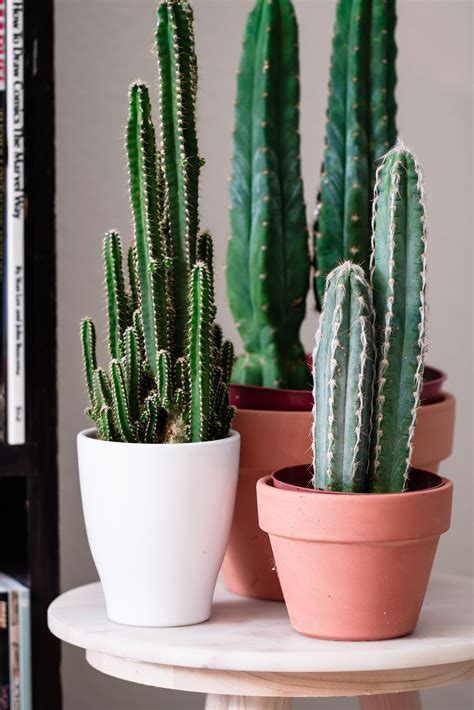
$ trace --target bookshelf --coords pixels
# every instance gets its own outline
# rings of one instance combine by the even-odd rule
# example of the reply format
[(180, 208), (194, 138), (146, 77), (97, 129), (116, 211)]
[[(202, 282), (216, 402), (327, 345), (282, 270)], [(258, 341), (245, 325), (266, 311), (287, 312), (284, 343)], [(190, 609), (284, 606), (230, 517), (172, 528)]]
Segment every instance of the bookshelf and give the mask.
[(46, 609), (59, 590), (57, 444), (55, 222), (54, 105), (54, 0), (25, 0), (25, 181), (27, 202), (25, 232), (25, 334), (27, 445), (15, 447), (0, 444), (0, 570), (17, 578), (30, 587), (32, 608), (33, 700), (34, 710), (61, 710), (59, 642), (47, 630)]

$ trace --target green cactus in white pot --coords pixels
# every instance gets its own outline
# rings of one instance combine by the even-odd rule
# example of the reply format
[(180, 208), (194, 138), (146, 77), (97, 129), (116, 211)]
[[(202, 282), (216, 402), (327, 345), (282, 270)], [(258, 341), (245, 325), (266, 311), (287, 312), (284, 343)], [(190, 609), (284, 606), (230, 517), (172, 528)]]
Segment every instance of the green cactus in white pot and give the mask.
[(108, 233), (104, 241), (110, 365), (105, 371), (97, 363), (95, 326), (89, 317), (82, 322), (81, 335), (90, 405), (87, 412), (97, 427), (78, 434), (78, 453), (82, 503), (90, 548), (103, 586), (108, 616), (115, 622), (139, 626), (179, 626), (200, 623), (209, 618), (215, 585), (228, 540), (235, 498), (239, 463), (240, 435), (229, 429), (234, 410), (229, 406), (229, 383), (234, 360), (233, 349), (215, 322), (213, 271), (213, 242), (208, 232), (199, 232), (198, 207), (199, 172), (203, 164), (198, 152), (195, 119), (197, 76), (192, 13), (189, 3), (179, 0), (162, 0), (158, 10), (157, 50), (160, 76), (161, 148), (157, 150), (148, 89), (142, 82), (135, 82), (130, 89), (127, 146), (130, 192), (135, 235), (127, 256), (128, 278), (124, 275), (121, 239), (115, 230)]

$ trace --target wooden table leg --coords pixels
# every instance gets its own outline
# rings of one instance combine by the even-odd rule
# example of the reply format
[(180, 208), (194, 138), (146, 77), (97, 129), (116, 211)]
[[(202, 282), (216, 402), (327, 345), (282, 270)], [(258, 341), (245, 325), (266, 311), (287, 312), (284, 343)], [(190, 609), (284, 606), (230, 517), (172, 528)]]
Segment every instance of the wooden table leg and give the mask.
[(216, 695), (208, 694), (206, 702), (205, 710), (291, 710), (292, 702), (292, 698), (264, 697), (237, 696), (235, 695)]
[(359, 696), (360, 706), (361, 710), (422, 710), (422, 706), (420, 694), (418, 691), (377, 695)]

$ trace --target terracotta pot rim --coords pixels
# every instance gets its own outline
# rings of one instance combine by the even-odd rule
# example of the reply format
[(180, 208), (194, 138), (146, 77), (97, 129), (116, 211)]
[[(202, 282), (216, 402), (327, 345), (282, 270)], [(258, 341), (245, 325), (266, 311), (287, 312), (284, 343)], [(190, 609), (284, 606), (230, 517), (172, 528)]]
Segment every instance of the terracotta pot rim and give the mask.
[(307, 470), (313, 466), (304, 464), (300, 466), (285, 467), (276, 470), (269, 476), (264, 477), (266, 484), (278, 491), (293, 493), (299, 493), (303, 495), (309, 495), (322, 494), (328, 496), (340, 496), (353, 497), (365, 499), (376, 496), (379, 500), (383, 497), (393, 499), (394, 496), (412, 497), (431, 491), (437, 491), (448, 483), (450, 483), (449, 479), (443, 477), (436, 473), (423, 470), (419, 468), (410, 468), (410, 475), (418, 473), (426, 474), (431, 477), (438, 479), (438, 483), (432, 486), (428, 486), (414, 491), (392, 492), (393, 493), (366, 492), (360, 493), (348, 491), (331, 491), (300, 486), (296, 484), (288, 483), (284, 481), (285, 487), (275, 486), (274, 481), (278, 473), (296, 468), (307, 469)]
[(403, 493), (361, 494), (350, 494), (316, 491), (291, 491), (273, 487), (272, 476), (266, 476), (257, 482), (257, 497), (260, 527), (269, 534), (288, 539), (347, 544), (391, 544), (435, 537), (449, 528), (453, 483), (448, 479), (442, 478), (443, 484), (432, 488)]
[[(450, 409), (455, 398), (451, 393), (443, 391), (433, 400), (421, 404), (420, 406), (425, 412), (429, 410), (434, 413), (444, 409)], [(241, 407), (234, 405), (239, 412), (248, 412), (263, 413), (271, 415), (307, 415), (312, 412), (312, 408), (302, 409), (261, 409), (250, 407)], [(253, 388), (259, 390), (272, 388), (265, 388), (253, 385), (231, 385), (231, 387), (240, 387)], [(280, 392), (288, 392), (292, 393), (299, 392), (309, 394), (304, 391), (290, 390), (277, 390)]]

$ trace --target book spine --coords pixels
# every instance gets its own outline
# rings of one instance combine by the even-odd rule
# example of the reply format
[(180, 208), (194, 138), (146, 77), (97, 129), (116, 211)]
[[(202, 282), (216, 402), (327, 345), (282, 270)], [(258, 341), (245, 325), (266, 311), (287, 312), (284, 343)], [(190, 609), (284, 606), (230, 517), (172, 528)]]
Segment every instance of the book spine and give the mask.
[(19, 635), (20, 631), (19, 626), (19, 592), (16, 590), (10, 590), (9, 625), (9, 637), (10, 641), (9, 646), (10, 668), (10, 710), (21, 710), (20, 699), (20, 639)]
[(31, 620), (30, 597), (30, 591), (26, 589), (20, 593), (20, 692), (21, 710), (32, 710), (32, 678), (31, 655)]
[(24, 15), (23, 0), (6, 0), (6, 137), (7, 159), (6, 182), (6, 294), (7, 308), (7, 440), (9, 444), (25, 444), (25, 394), (24, 299), (24, 161), (24, 31), (23, 27)]
[(9, 609), (8, 600), (9, 596), (8, 592), (0, 591), (0, 710), (9, 710), (10, 704), (10, 672), (9, 649)]
[(6, 405), (4, 355), (6, 343), (4, 328), (5, 291), (4, 276), (4, 247), (5, 233), (4, 226), (5, 208), (4, 204), (5, 184), (4, 178), (5, 174), (4, 167), (6, 156), (5, 146), (6, 100), (6, 23), (5, 0), (0, 0), (0, 442), (4, 442), (6, 434)]

